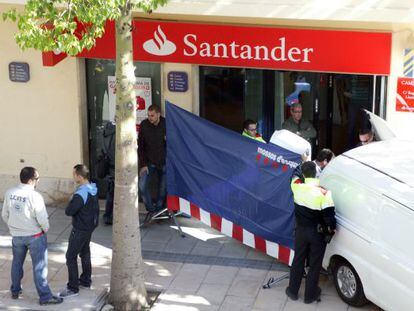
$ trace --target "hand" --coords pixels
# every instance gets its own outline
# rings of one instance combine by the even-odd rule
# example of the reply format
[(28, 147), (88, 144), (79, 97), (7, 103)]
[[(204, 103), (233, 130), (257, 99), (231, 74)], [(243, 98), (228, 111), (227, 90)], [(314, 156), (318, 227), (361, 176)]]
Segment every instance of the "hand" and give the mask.
[(148, 168), (149, 167), (145, 166), (141, 168), (139, 174), (140, 177), (144, 176), (144, 175), (149, 173)]
[(347, 91), (346, 91), (343, 93), (345, 97), (350, 98), (352, 98), (352, 93)]

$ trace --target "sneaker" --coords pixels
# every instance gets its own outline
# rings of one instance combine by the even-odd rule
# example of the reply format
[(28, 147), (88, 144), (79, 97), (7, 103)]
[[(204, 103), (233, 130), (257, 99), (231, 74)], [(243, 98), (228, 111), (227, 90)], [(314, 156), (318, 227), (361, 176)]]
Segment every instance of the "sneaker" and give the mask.
[(297, 294), (293, 294), (290, 290), (288, 286), (285, 291), (286, 295), (292, 300), (294, 301), (298, 300), (298, 296)]
[(66, 288), (66, 289), (59, 293), (59, 297), (63, 298), (67, 298), (77, 296), (79, 295), (79, 292), (76, 292), (68, 288)]
[(14, 299), (18, 299), (21, 294), (22, 294), (22, 290), (18, 291), (20, 292), (12, 292), (11, 294), (11, 298)]
[(55, 296), (52, 296), (50, 299), (39, 303), (41, 304), (39, 305), (44, 305), (59, 304), (63, 302), (63, 298)]

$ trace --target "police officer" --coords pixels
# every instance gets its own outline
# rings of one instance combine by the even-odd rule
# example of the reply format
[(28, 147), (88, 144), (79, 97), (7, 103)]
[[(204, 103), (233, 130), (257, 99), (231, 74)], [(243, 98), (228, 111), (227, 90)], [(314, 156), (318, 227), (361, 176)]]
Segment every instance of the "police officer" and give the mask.
[(260, 142), (267, 143), (257, 131), (257, 123), (254, 121), (250, 119), (248, 119), (243, 122), (243, 129), (242, 136), (250, 138)]
[(290, 280), (289, 285), (286, 289), (287, 296), (293, 300), (297, 300), (304, 269), (305, 261), (308, 257), (309, 270), (306, 279), (304, 302), (308, 304), (316, 301), (320, 301), (321, 290), (318, 286), (319, 276), (323, 258), (327, 243), (335, 232), (336, 225), (334, 204), (332, 199), (331, 192), (326, 190), (319, 186), (319, 180), (315, 178), (316, 172), (316, 166), (314, 162), (308, 161), (302, 164), (301, 168), (304, 179), (304, 183), (299, 177), (293, 177), (291, 185), (294, 197), (296, 226), (295, 237), (295, 254), (290, 272)]

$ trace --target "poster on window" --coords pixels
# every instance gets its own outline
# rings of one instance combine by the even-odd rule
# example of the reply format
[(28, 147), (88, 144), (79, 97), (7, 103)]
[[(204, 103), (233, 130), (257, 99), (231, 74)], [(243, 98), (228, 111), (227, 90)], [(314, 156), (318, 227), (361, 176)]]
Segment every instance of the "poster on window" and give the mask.
[(402, 77), (398, 77), (397, 88), (396, 111), (409, 112), (414, 112), (414, 78)]
[[(134, 87), (135, 92), (136, 114), (136, 119), (137, 131), (139, 130), (139, 126), (142, 121), (147, 118), (147, 114), (148, 108), (152, 103), (151, 88), (151, 78), (143, 77), (136, 77), (136, 81)], [(116, 96), (116, 80), (115, 76), (108, 76), (108, 80), (109, 114), (109, 120), (113, 121), (115, 116)]]

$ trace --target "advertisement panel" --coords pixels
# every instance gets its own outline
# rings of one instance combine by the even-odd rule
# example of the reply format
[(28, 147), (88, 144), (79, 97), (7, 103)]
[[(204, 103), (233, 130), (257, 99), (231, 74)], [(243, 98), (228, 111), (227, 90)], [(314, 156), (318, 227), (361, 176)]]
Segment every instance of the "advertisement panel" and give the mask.
[[(136, 77), (136, 81), (134, 87), (135, 92), (136, 110), (136, 119), (137, 131), (139, 128), (139, 126), (142, 121), (147, 118), (148, 107), (152, 104), (151, 85), (151, 78), (143, 77)], [(115, 117), (116, 97), (116, 81), (115, 76), (108, 76), (108, 88), (109, 116), (109, 120), (113, 121)]]
[(403, 77), (399, 77), (397, 83), (397, 90), (396, 107), (396, 111), (409, 112), (414, 112), (414, 78)]

